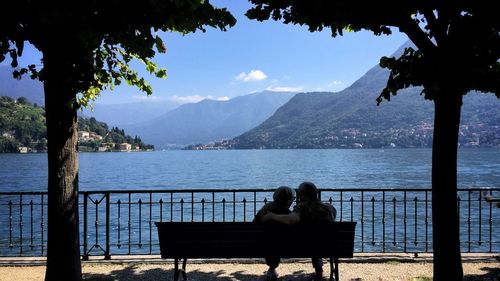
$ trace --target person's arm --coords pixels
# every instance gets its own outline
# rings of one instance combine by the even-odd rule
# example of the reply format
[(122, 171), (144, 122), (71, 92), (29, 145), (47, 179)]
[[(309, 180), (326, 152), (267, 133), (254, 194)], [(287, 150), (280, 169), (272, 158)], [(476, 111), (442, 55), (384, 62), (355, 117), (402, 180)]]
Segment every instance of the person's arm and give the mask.
[(269, 212), (261, 218), (263, 222), (271, 221), (275, 221), (280, 223), (287, 224), (289, 225), (298, 223), (300, 221), (300, 217), (298, 213), (294, 212), (291, 213), (287, 215), (281, 215), (270, 212)]

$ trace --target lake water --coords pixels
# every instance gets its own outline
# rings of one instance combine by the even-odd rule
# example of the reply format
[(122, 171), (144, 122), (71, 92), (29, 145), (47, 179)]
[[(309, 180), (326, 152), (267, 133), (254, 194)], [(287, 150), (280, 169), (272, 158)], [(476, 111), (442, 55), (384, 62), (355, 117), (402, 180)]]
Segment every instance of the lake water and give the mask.
[[(432, 235), (430, 193), (424, 190), (431, 187), (431, 149), (393, 149), (388, 150), (241, 150), (219, 151), (169, 151), (126, 153), (80, 153), (80, 191), (97, 191), (80, 197), (80, 232), (82, 244), (81, 252), (93, 255), (102, 255), (106, 239), (105, 225), (109, 222), (111, 255), (124, 254), (159, 254), (158, 243), (152, 221), (168, 220), (177, 221), (247, 221), (252, 219), (254, 214), (272, 195), (271, 189), (281, 185), (296, 187), (301, 181), (311, 181), (321, 188), (337, 190), (323, 191), (322, 198), (336, 206), (339, 220), (358, 221), (354, 248), (358, 252), (428, 252), (431, 248)], [(44, 255), (46, 247), (47, 203), (46, 195), (4, 195), (0, 196), (0, 256)], [(486, 202), (478, 190), (469, 189), (459, 192), (460, 232), (463, 252), (498, 252), (500, 248), (500, 209)], [(47, 191), (47, 154), (0, 154), (0, 191)], [(500, 149), (461, 149), (458, 156), (458, 185), (462, 188), (500, 187)], [(103, 190), (161, 190), (154, 192), (111, 193), (109, 199), (110, 209), (107, 217)], [(232, 189), (238, 191), (198, 191), (191, 194), (183, 189)], [(383, 188), (388, 190), (368, 191), (359, 188)], [(270, 189), (256, 193), (243, 189)], [(84, 202), (88, 203), (87, 218), (84, 214)], [(86, 248), (83, 241), (95, 246)], [(84, 230), (84, 225), (89, 228), (86, 236)]]
[[(312, 181), (320, 188), (429, 188), (431, 184), (431, 149), (349, 150), (334, 150), (239, 150), (217, 151), (183, 151), (179, 150), (150, 152), (112, 153), (80, 153), (80, 191), (109, 190), (163, 189), (220, 188), (272, 188), (282, 185), (296, 186), (303, 181)], [(0, 191), (47, 191), (47, 154), (0, 154)], [(500, 187), (500, 149), (460, 149), (458, 156), (458, 187)]]

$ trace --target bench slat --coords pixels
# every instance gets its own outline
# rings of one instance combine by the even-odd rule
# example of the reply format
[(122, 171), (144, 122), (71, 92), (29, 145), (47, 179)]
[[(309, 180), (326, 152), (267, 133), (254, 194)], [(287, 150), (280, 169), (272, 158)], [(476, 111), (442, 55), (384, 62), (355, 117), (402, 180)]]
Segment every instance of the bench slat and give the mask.
[(207, 258), (211, 257), (218, 258), (237, 258), (262, 257), (272, 254), (284, 257), (305, 257), (312, 256), (335, 257), (352, 257), (355, 226), (356, 222), (337, 222), (325, 224), (301, 224), (290, 226), (275, 224), (258, 224), (246, 222), (156, 222), (158, 230), (162, 258), (186, 257), (193, 258)]

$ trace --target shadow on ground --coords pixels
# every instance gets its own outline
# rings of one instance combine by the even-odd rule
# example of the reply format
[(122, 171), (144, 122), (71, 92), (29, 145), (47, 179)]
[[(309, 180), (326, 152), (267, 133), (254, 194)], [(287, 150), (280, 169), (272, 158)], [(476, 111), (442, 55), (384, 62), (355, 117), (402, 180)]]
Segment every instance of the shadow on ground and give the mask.
[[(143, 270), (139, 272), (136, 271), (137, 266), (132, 265), (122, 269), (109, 272), (111, 273), (103, 274), (85, 273), (82, 280), (89, 281), (124, 281), (139, 280), (143, 281), (164, 280), (173, 280), (174, 273), (173, 269), (166, 270), (158, 268), (146, 270)], [(208, 272), (202, 272), (197, 270), (187, 271), (187, 280), (192, 281), (244, 281), (265, 281), (264, 273), (260, 274), (250, 274), (240, 271), (233, 272), (229, 273), (223, 270)], [(280, 276), (279, 281), (307, 281), (311, 280), (311, 274), (301, 271), (297, 271), (292, 273)], [(180, 276), (178, 280), (182, 280), (182, 276)]]
[[(106, 274), (99, 274), (85, 273), (83, 277), (84, 281), (126, 281), (139, 280), (143, 281), (164, 280), (173, 280), (174, 273), (172, 269), (166, 270), (159, 268), (144, 270), (137, 272), (138, 267), (133, 264), (123, 269), (112, 271)], [(203, 272), (196, 270), (188, 271), (187, 276), (187, 281), (265, 281), (264, 274), (250, 274), (240, 271), (229, 273), (223, 270), (208, 272)], [(483, 267), (482, 269), (486, 273), (477, 275), (466, 275), (463, 281), (495, 281), (500, 280), (500, 267)], [(296, 271), (291, 273), (280, 275), (279, 281), (307, 281), (311, 280), (311, 274), (303, 271)], [(363, 277), (349, 280), (350, 281), (364, 281)], [(418, 280), (432, 280), (430, 279), (415, 279)], [(183, 280), (181, 275), (178, 280)], [(327, 275), (324, 280), (329, 280)], [(382, 278), (381, 280), (386, 280)]]
[(496, 266), (498, 267), (484, 267), (480, 269), (487, 272), (485, 274), (477, 275), (465, 275), (464, 277), (464, 281), (495, 281), (500, 280), (500, 266)]

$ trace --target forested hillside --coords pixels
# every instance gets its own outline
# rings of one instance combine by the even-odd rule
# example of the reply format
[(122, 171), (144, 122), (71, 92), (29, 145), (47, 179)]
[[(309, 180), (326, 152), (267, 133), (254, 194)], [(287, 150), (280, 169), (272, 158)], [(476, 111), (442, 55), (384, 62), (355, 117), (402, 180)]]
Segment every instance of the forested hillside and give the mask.
[[(431, 147), (432, 141), (434, 110), (432, 102), (424, 99), (420, 94), (421, 88), (410, 88), (403, 91), (389, 101), (384, 101), (377, 107), (376, 99), (387, 81), (388, 72), (377, 65), (369, 71), (351, 86), (338, 93), (324, 92), (298, 94), (262, 124), (227, 143), (227, 148), (243, 148), (247, 149), (264, 148), (358, 148), (411, 147)], [(463, 147), (500, 147), (500, 102), (493, 94), (469, 93), (464, 99), (461, 121), (459, 143)]]
[(19, 152), (19, 147), (25, 147), (33, 151), (41, 151), (46, 150), (46, 143), (45, 110), (36, 104), (31, 104), (26, 98), (21, 97), (16, 100), (5, 96), (0, 96), (0, 152)]
[[(47, 139), (45, 121), (45, 111), (43, 107), (29, 101), (24, 96), (17, 99), (4, 96), (0, 96), (0, 152), (8, 152), (12, 153), (23, 152), (45, 152), (47, 148)], [(109, 129), (106, 123), (97, 121), (95, 118), (85, 118), (79, 117), (78, 122), (79, 140), (79, 147), (84, 151), (98, 151), (101, 146), (105, 143), (108, 151), (122, 150), (119, 145), (124, 143), (128, 143), (134, 148), (138, 148), (141, 150), (153, 149), (153, 146), (144, 144), (139, 136), (132, 137), (126, 134), (124, 130), (116, 127)]]

